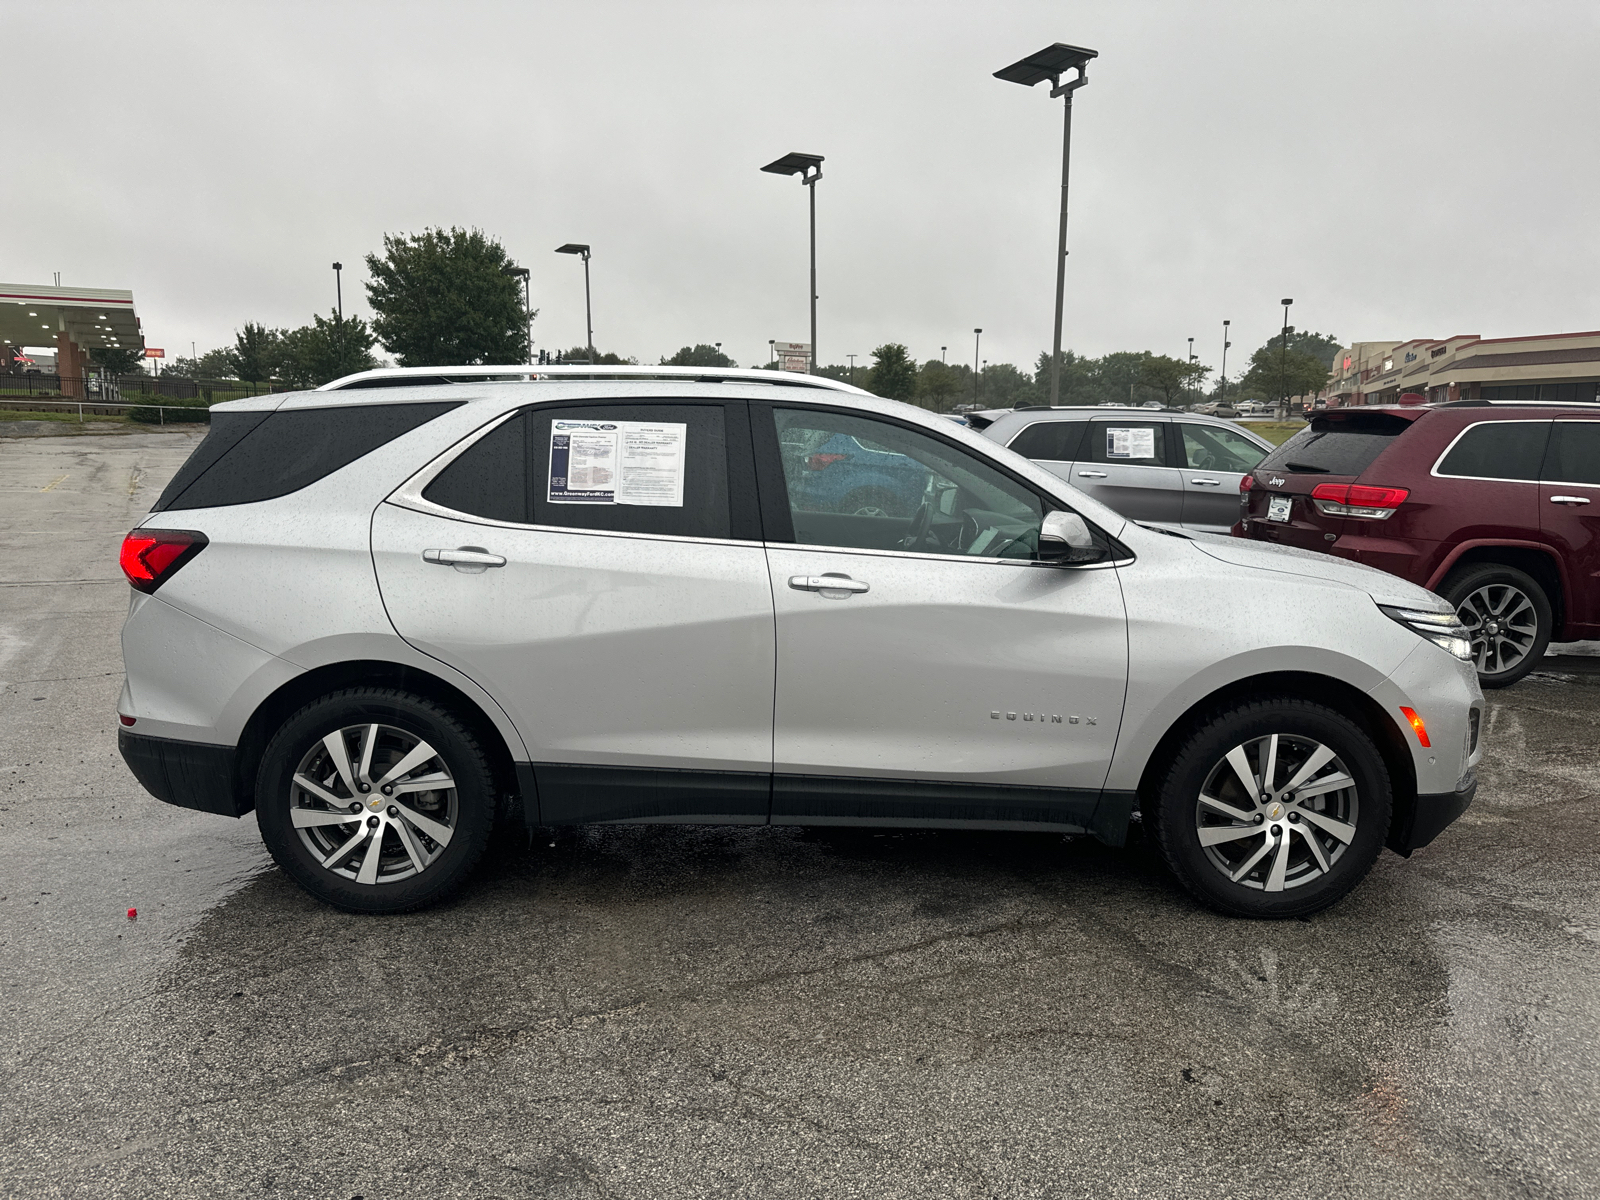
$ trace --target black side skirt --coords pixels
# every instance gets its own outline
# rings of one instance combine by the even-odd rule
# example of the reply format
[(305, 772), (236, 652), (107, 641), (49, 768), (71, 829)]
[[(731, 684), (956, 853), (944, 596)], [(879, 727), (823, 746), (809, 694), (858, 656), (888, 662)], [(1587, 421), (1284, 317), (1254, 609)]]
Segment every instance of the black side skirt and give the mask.
[(133, 734), (124, 728), (118, 730), (118, 746), (124, 760), (141, 785), (156, 799), (176, 806), (233, 817), (241, 817), (253, 808), (253, 796), (237, 796), (233, 782), (236, 748)]
[(531, 824), (632, 823), (675, 823), (880, 826), (1088, 832), (1109, 845), (1122, 846), (1137, 797), (1131, 792), (873, 778), (814, 776), (538, 763), (517, 765), (525, 817)]

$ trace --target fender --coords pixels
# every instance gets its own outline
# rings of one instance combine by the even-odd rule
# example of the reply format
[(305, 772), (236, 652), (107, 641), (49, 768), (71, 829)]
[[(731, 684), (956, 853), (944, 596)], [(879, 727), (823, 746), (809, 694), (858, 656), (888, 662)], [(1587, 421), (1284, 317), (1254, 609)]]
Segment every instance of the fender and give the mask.
[(1528, 549), (1542, 553), (1554, 560), (1564, 597), (1572, 594), (1565, 562), (1562, 557), (1546, 543), (1512, 539), (1470, 539), (1462, 542), (1448, 553), (1423, 586), (1435, 592), (1439, 585), (1464, 553), (1478, 547), (1495, 546)]

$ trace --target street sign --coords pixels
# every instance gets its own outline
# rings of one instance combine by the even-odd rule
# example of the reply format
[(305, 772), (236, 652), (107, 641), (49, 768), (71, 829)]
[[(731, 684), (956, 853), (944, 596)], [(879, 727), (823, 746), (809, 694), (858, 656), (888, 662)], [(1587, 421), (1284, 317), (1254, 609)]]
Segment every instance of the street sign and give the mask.
[(165, 357), (165, 352), (163, 348), (146, 347), (144, 351), (144, 357), (152, 359), (159, 359)]

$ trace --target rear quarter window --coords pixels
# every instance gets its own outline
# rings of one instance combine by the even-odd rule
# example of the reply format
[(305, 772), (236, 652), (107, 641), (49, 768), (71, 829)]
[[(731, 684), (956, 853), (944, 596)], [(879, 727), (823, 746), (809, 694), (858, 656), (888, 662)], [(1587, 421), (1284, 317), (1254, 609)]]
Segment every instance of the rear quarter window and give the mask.
[(210, 432), (164, 491), (151, 511), (222, 507), (277, 498), (302, 489), (459, 405), (460, 401), (282, 410), (269, 413), (218, 414)]
[(1008, 448), (1030, 459), (1070, 462), (1075, 460), (1088, 422), (1081, 420), (1068, 421), (1040, 421), (1025, 427), (1009, 444)]
[(1450, 446), (1435, 469), (1435, 474), (1442, 476), (1504, 480), (1538, 481), (1550, 429), (1550, 422), (1492, 421), (1468, 427)]
[(1292, 474), (1302, 473), (1359, 476), (1412, 424), (1412, 420), (1383, 413), (1363, 413), (1339, 418), (1317, 417), (1307, 426), (1261, 460), (1259, 469)]

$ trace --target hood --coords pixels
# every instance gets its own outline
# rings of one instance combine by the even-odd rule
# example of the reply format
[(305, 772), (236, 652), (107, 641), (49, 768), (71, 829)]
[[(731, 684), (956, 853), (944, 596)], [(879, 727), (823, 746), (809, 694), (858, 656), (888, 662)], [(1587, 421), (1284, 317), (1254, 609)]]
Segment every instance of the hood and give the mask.
[(1367, 593), (1378, 603), (1427, 611), (1450, 612), (1453, 608), (1438, 595), (1389, 573), (1343, 559), (1307, 550), (1218, 535), (1190, 533), (1197, 549), (1215, 559), (1235, 566), (1273, 571), (1344, 584)]

